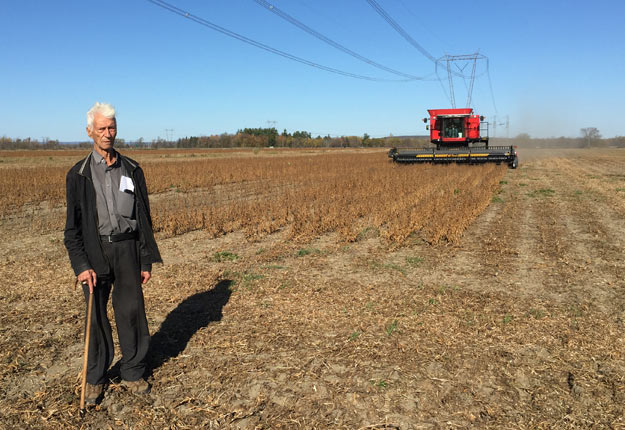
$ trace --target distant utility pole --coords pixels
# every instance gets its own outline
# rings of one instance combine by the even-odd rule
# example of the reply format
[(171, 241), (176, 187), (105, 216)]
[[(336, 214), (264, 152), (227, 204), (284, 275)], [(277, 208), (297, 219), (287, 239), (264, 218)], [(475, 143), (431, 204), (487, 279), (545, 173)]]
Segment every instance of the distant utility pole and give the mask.
[(506, 115), (504, 123), (503, 121), (498, 123), (496, 114), (493, 116), (492, 127), (492, 135), (493, 137), (497, 137), (497, 127), (498, 125), (505, 126), (506, 132), (506, 138), (509, 138), (509, 127), (510, 123), (509, 119), (509, 115)]
[(510, 116), (506, 115), (506, 124), (505, 122), (506, 130), (506, 138), (509, 138), (509, 117)]
[(174, 129), (171, 129), (167, 128), (163, 131), (165, 131), (166, 139), (167, 142), (171, 142), (172, 141)]
[(497, 136), (496, 130), (497, 128), (497, 116), (495, 115), (493, 116), (492, 127), (492, 136), (493, 138)]

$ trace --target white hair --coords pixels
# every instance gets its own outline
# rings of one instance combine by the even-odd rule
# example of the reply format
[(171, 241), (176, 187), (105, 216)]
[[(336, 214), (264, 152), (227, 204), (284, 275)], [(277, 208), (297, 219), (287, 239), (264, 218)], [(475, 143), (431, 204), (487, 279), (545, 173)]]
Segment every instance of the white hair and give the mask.
[(92, 129), (95, 114), (98, 113), (107, 118), (115, 118), (115, 108), (111, 104), (105, 103), (96, 102), (89, 110), (87, 113), (87, 128)]

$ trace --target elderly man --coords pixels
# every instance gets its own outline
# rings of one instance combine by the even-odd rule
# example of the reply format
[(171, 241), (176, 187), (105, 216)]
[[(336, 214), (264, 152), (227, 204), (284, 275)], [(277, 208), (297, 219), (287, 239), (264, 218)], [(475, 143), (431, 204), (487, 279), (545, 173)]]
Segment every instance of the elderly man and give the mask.
[(122, 384), (133, 393), (148, 393), (151, 387), (144, 378), (146, 359), (150, 339), (144, 305), (142, 286), (150, 280), (152, 263), (162, 261), (153, 233), (146, 185), (143, 171), (135, 161), (120, 154), (113, 148), (117, 131), (114, 107), (108, 104), (96, 103), (87, 113), (87, 133), (94, 143), (92, 152), (69, 170), (66, 179), (67, 215), (64, 240), (73, 270), (82, 284), (86, 301), (93, 292), (93, 308), (91, 321), (85, 322), (90, 334), (89, 357), (87, 365), (87, 384), (85, 392), (85, 402), (93, 404), (102, 396), (108, 368), (113, 362), (114, 348), (111, 326), (107, 316), (107, 304), (112, 291), (112, 302), (122, 356), (120, 362)]

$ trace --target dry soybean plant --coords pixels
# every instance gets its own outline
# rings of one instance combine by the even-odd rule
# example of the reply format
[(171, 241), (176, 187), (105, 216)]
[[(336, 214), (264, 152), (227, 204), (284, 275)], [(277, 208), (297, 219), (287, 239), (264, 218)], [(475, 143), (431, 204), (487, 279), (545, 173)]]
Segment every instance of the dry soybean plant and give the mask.
[[(327, 233), (337, 233), (345, 241), (356, 241), (364, 231), (374, 231), (388, 242), (401, 243), (414, 234), (430, 242), (455, 241), (472, 221), (488, 205), (506, 170), (505, 166), (490, 165), (396, 165), (387, 160), (383, 152), (294, 152), (275, 157), (250, 154), (244, 156), (196, 157), (190, 152), (171, 158), (147, 158), (141, 161), (148, 181), (155, 230), (169, 237), (195, 230), (207, 230), (213, 237), (241, 230), (252, 240), (285, 228), (290, 239), (306, 241)], [(0, 212), (3, 217), (40, 206), (43, 201), (50, 207), (58, 207), (64, 204), (66, 166), (16, 167), (5, 167), (0, 182), (0, 191), (3, 195)], [(58, 221), (44, 224), (58, 228), (62, 224), (63, 211), (55, 211)], [(141, 160), (141, 154), (131, 154)]]
[(398, 166), (386, 161), (381, 154), (333, 154), (308, 156), (207, 160), (149, 166), (148, 176), (160, 178), (153, 186), (161, 192), (168, 188), (175, 191), (164, 194), (154, 205), (155, 228), (171, 236), (200, 228), (217, 236), (242, 229), (251, 239), (288, 227), (291, 238), (305, 241), (325, 233), (336, 232), (346, 241), (355, 240), (365, 229), (373, 229), (390, 242), (400, 243), (417, 232), (430, 242), (455, 241), (470, 223), (489, 203), (505, 171), (505, 166), (490, 165), (476, 166), (452, 165), (439, 166), (425, 165)]

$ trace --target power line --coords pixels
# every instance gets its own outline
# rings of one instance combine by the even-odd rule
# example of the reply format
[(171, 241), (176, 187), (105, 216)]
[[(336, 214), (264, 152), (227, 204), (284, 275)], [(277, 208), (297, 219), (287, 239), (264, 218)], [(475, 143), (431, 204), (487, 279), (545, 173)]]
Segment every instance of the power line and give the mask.
[[(383, 9), (377, 2), (376, 0), (366, 0), (373, 9), (403, 37), (413, 46), (423, 54), (423, 55), (436, 64), (438, 60), (417, 42)], [(465, 77), (463, 74), (455, 71), (451, 71), (452, 74), (459, 77)]]
[(423, 16), (419, 17), (411, 10), (404, 0), (397, 0), (408, 13), (410, 15), (417, 21), (422, 29), (424, 29), (433, 37), (439, 42), (441, 46), (446, 45), (446, 42), (437, 35), (429, 26), (425, 25), (423, 21), (424, 21)]
[(274, 5), (264, 0), (253, 0), (258, 4), (273, 13), (304, 31), (310, 34), (333, 47), (345, 53), (366, 63), (385, 71), (413, 80), (423, 80), (427, 78), (404, 73), (378, 63), (353, 51), (341, 44), (327, 37), (306, 25), (278, 8)]
[(388, 14), (375, 0), (366, 0), (373, 9), (385, 20), (405, 39), (431, 61), (435, 63), (437, 59), (433, 56), (424, 48), (418, 43), (391, 17)]
[[(486, 64), (486, 72), (475, 75), (475, 62), (474, 65), (474, 69), (472, 75), (472, 81), (477, 77), (481, 77), (485, 73), (487, 74), (488, 78), (490, 92), (493, 105), (496, 113), (497, 109), (489, 71), (489, 61), (488, 57), (484, 57)], [(403, 0), (398, 0), (399, 2), (413, 17), (418, 18), (408, 7)], [(445, 94), (451, 103), (451, 98), (447, 95), (442, 81), (436, 72), (439, 82)], [(463, 78), (466, 87), (466, 80), (467, 76), (462, 73), (458, 74), (452, 71), (456, 76)], [(430, 33), (440, 41), (442, 40), (434, 33), (430, 31)], [(472, 92), (472, 87), (473, 83), (471, 83), (471, 89), (467, 88), (468, 93), (471, 94)], [(436, 60), (436, 67), (438, 67), (438, 62), (440, 62), (444, 57)], [(466, 106), (469, 106), (471, 102), (470, 98)], [(381, 9), (381, 7), (377, 6)]]
[[(431, 61), (435, 63), (435, 70), (438, 81), (442, 88), (444, 93), (450, 101), (453, 106), (455, 106), (455, 102), (452, 88), (453, 83), (451, 80), (451, 74), (449, 74), (450, 85), (450, 92), (448, 96), (444, 89), (444, 85), (438, 73), (437, 66), (438, 68), (438, 63), (437, 59), (411, 37), (375, 0), (367, 0), (370, 6), (390, 25), (406, 40), (426, 57)], [(456, 72), (452, 72), (450, 73), (456, 74)], [(462, 77), (462, 74), (458, 75)]]
[(178, 15), (233, 38), (272, 53), (297, 62), (333, 73), (358, 79), (380, 82), (405, 82), (412, 79), (386, 79), (357, 74), (322, 65), (296, 56), (261, 43), (232, 31), (194, 15), (173, 5), (161, 0), (146, 0), (152, 3)]
[(486, 60), (487, 66), (487, 70), (486, 68), (488, 79), (489, 87), (495, 113), (497, 113), (497, 106), (496, 106), (494, 94), (492, 85), (488, 63), (489, 65), (488, 58)]

